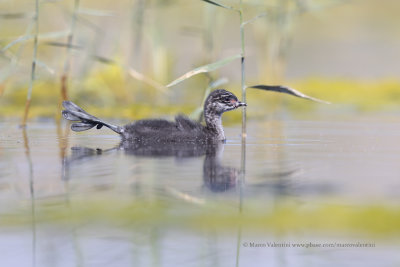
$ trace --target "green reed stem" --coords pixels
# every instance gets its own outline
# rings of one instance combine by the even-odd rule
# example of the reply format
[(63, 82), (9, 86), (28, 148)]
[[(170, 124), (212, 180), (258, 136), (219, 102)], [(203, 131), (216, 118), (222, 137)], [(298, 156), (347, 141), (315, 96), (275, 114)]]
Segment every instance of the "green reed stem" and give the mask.
[(139, 62), (141, 50), (141, 45), (143, 34), (143, 27), (144, 17), (146, 2), (145, 0), (136, 0), (134, 5), (133, 5), (131, 22), (132, 26), (131, 42), (133, 46), (131, 50), (131, 55), (130, 61), (127, 65), (132, 66), (137, 70), (141, 71), (141, 67)]
[[(240, 6), (238, 12), (239, 12), (240, 24), (240, 28), (241, 50), (241, 77), (242, 97), (242, 101), (246, 103), (246, 93), (245, 70), (245, 49), (244, 28), (245, 24), (243, 21), (243, 9), (242, 0), (240, 0)], [(242, 109), (242, 133), (241, 156), (241, 184), (245, 183), (244, 182), (245, 170), (246, 146), (246, 107), (245, 105)], [(240, 209), (241, 211), (241, 207), (242, 203), (240, 203)], [(240, 199), (240, 202), (242, 202), (242, 199)]]
[[(243, 208), (243, 188), (245, 181), (246, 152), (246, 105), (242, 109), (242, 129), (241, 152), (241, 167), (239, 181), (240, 194), (239, 197), (239, 212), (241, 215)], [(243, 22), (243, 9), (242, 0), (240, 0), (239, 12), (240, 24), (241, 53), (241, 76), (242, 98), (242, 102), (246, 103), (246, 94), (245, 71), (245, 51), (244, 32), (244, 28), (245, 24)], [(236, 267), (238, 267), (240, 262), (240, 250), (242, 242), (242, 225), (240, 224), (239, 226), (236, 253)]]
[[(241, 48), (241, 78), (242, 98), (242, 102), (246, 102), (246, 95), (245, 74), (245, 54), (244, 33), (244, 29), (242, 12), (241, 11), (239, 12), (240, 16), (240, 28)], [(245, 138), (246, 134), (246, 107), (245, 105), (242, 109), (242, 137)]]
[(70, 32), (68, 36), (67, 43), (67, 52), (66, 59), (64, 65), (63, 74), (61, 78), (61, 92), (62, 100), (67, 100), (68, 98), (67, 91), (68, 93), (68, 75), (70, 70), (71, 60), (71, 53), (74, 34), (77, 17), (77, 15), (80, 3), (80, 0), (75, 0), (74, 3), (73, 12), (71, 20), (70, 28)]
[(34, 19), (33, 17), (35, 27), (33, 49), (32, 65), (31, 70), (31, 78), (29, 84), (26, 103), (25, 108), (24, 114), (21, 126), (24, 127), (26, 126), (27, 119), (31, 102), (32, 93), (33, 89), (33, 85), (36, 77), (35, 76), (37, 54), (38, 38), (39, 26), (38, 22), (39, 14), (39, 0), (35, 0), (35, 12)]
[[(242, 97), (242, 101), (246, 103), (246, 95), (245, 74), (245, 49), (244, 32), (244, 28), (245, 24), (243, 22), (243, 9), (242, 0), (240, 0), (240, 6), (238, 12), (239, 12), (240, 24), (240, 30), (241, 50), (241, 77)], [(245, 138), (246, 134), (246, 107), (242, 107), (242, 138)]]

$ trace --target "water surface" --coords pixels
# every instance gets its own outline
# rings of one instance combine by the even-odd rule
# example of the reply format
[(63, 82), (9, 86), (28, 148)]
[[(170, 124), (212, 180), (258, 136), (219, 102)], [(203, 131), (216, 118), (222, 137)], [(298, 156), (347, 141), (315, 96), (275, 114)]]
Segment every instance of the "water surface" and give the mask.
[[(341, 266), (350, 263), (354, 266), (399, 266), (398, 242), (400, 219), (400, 121), (388, 116), (371, 118), (354, 116), (349, 118), (328, 118), (288, 119), (249, 123), (244, 157), (239, 125), (226, 127), (227, 143), (216, 147), (128, 147), (120, 142), (119, 137), (106, 129), (93, 130), (78, 134), (49, 122), (30, 123), (25, 132), (13, 123), (0, 123), (0, 246), (3, 266), (263, 266)], [(340, 244), (370, 244), (370, 247), (340, 247)], [(305, 244), (322, 245), (333, 244), (334, 247), (305, 247)], [(274, 244), (289, 244), (289, 247), (270, 247)]]

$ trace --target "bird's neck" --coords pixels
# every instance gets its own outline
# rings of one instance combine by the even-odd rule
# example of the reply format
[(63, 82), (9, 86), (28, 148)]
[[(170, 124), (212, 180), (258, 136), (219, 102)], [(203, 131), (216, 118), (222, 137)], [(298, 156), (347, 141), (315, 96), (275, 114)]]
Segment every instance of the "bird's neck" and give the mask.
[(208, 129), (212, 131), (217, 137), (217, 139), (222, 141), (225, 140), (224, 130), (223, 129), (221, 115), (223, 114), (218, 114), (205, 110), (204, 115), (206, 124)]

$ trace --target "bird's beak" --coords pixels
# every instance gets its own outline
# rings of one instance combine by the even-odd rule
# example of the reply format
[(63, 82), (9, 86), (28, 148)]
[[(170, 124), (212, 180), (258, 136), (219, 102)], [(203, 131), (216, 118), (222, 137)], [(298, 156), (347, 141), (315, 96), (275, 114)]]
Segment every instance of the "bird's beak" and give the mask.
[(243, 102), (238, 101), (236, 105), (238, 107), (243, 106), (247, 106), (247, 104)]

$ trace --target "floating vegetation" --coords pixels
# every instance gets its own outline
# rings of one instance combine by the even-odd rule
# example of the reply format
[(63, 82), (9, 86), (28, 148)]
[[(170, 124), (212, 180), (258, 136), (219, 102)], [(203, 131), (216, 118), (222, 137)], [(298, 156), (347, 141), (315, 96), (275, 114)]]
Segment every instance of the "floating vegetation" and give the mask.
[[(244, 212), (240, 214), (235, 203), (226, 200), (218, 203), (201, 199), (190, 200), (181, 198), (165, 200), (138, 198), (131, 199), (121, 196), (114, 198), (91, 195), (90, 198), (70, 197), (68, 203), (50, 202), (43, 200), (36, 202), (36, 223), (58, 223), (62, 224), (69, 223), (86, 223), (91, 222), (115, 224), (119, 226), (146, 225), (165, 227), (169, 226), (178, 228), (185, 227), (197, 230), (203, 230), (207, 228), (217, 230), (235, 229), (240, 225), (245, 228), (254, 231), (260, 231), (273, 232), (279, 229), (280, 233), (288, 233), (302, 231), (317, 231), (321, 234), (336, 232), (369, 235), (386, 237), (400, 235), (400, 208), (395, 206), (389, 207), (385, 205), (346, 205), (321, 203), (305, 209), (300, 207), (289, 199), (282, 202), (271, 210), (260, 207), (261, 203), (254, 200), (246, 200)], [(25, 226), (30, 224), (31, 220), (30, 213), (23, 213), (9, 214), (3, 213), (0, 217), (0, 226)], [(171, 196), (176, 197), (174, 191)]]

